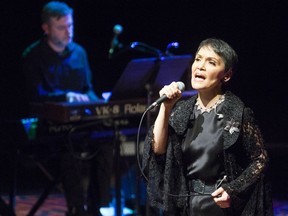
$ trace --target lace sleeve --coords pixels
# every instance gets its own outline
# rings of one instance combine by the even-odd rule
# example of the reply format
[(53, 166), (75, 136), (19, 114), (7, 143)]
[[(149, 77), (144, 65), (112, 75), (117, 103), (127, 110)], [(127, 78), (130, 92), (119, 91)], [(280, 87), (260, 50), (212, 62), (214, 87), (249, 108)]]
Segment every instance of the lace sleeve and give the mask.
[[(238, 195), (248, 190), (261, 176), (263, 174), (268, 162), (268, 157), (267, 152), (264, 147), (264, 143), (262, 135), (254, 117), (252, 110), (248, 108), (245, 108), (244, 113), (242, 128), (242, 140), (239, 141), (243, 143), (242, 144), (243, 151), (240, 151), (246, 154), (241, 156), (246, 160), (246, 167), (244, 167), (235, 160), (232, 169), (233, 169), (240, 173), (237, 177), (228, 184), (222, 187), (231, 195)], [(233, 156), (230, 155), (230, 158), (233, 158)]]

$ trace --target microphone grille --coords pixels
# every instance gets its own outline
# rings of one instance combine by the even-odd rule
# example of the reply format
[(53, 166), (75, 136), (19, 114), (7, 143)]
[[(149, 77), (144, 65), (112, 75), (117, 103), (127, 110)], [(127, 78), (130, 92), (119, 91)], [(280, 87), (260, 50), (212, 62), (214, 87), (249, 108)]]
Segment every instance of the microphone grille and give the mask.
[(182, 93), (185, 89), (185, 84), (183, 82), (179, 81), (177, 82), (178, 88)]

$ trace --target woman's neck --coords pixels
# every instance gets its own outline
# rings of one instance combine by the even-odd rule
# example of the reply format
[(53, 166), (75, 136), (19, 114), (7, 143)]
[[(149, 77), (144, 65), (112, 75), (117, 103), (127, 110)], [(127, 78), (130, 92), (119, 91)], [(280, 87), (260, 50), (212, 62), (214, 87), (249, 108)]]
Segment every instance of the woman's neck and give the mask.
[(209, 94), (199, 93), (198, 96), (198, 100), (200, 104), (203, 108), (210, 108), (215, 105), (220, 98), (221, 98), (222, 94), (222, 92), (220, 92), (213, 94)]

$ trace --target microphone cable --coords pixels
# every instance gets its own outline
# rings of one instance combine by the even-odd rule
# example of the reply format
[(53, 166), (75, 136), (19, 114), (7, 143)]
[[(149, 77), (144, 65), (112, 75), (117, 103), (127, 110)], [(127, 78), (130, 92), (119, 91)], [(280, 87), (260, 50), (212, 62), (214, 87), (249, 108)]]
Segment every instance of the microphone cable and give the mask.
[[(142, 166), (140, 160), (140, 152), (139, 150), (140, 146), (139, 141), (140, 143), (140, 133), (143, 121), (144, 118), (147, 112), (151, 110), (147, 108), (142, 115), (140, 120), (137, 132), (136, 145), (136, 154), (138, 167), (140, 171), (141, 174), (148, 184), (149, 180), (148, 178), (143, 171)], [(159, 191), (161, 192), (168, 195), (168, 196), (175, 197), (189, 197), (193, 195), (188, 193), (190, 192), (188, 191), (187, 190), (187, 194), (174, 194), (161, 190)], [(146, 129), (149, 130), (149, 128)], [(145, 146), (145, 143), (144, 144)]]
[[(141, 117), (138, 128), (137, 132), (136, 145), (136, 152), (138, 167), (140, 171), (141, 174), (148, 184), (149, 180), (148, 178), (143, 171), (142, 166), (140, 160), (140, 152), (139, 150), (140, 146), (139, 142), (140, 138), (140, 132), (143, 121), (144, 118), (147, 112), (151, 110), (149, 107), (144, 111), (144, 112)], [(203, 194), (195, 192), (194, 194), (190, 193), (190, 191), (187, 191), (187, 194), (173, 194), (159, 189), (159, 191), (169, 196), (174, 197), (187, 197), (196, 196), (207, 195), (211, 195), (209, 194)], [(216, 182), (215, 187), (215, 189), (218, 189), (221, 185), (223, 182), (227, 180), (227, 175), (224, 175), (222, 179), (219, 179), (219, 182)], [(149, 129), (150, 128), (147, 128), (147, 132)], [(145, 142), (144, 140), (144, 144), (145, 146)], [(220, 115), (222, 115), (221, 113)]]

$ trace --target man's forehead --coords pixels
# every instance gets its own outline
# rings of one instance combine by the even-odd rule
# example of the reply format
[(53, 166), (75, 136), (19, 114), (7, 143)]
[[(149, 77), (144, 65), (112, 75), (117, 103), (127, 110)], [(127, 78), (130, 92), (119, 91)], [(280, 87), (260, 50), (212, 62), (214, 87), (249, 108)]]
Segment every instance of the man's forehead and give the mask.
[(73, 23), (73, 19), (72, 15), (68, 15), (64, 16), (60, 16), (50, 17), (50, 23), (64, 23), (62, 24), (67, 23)]

